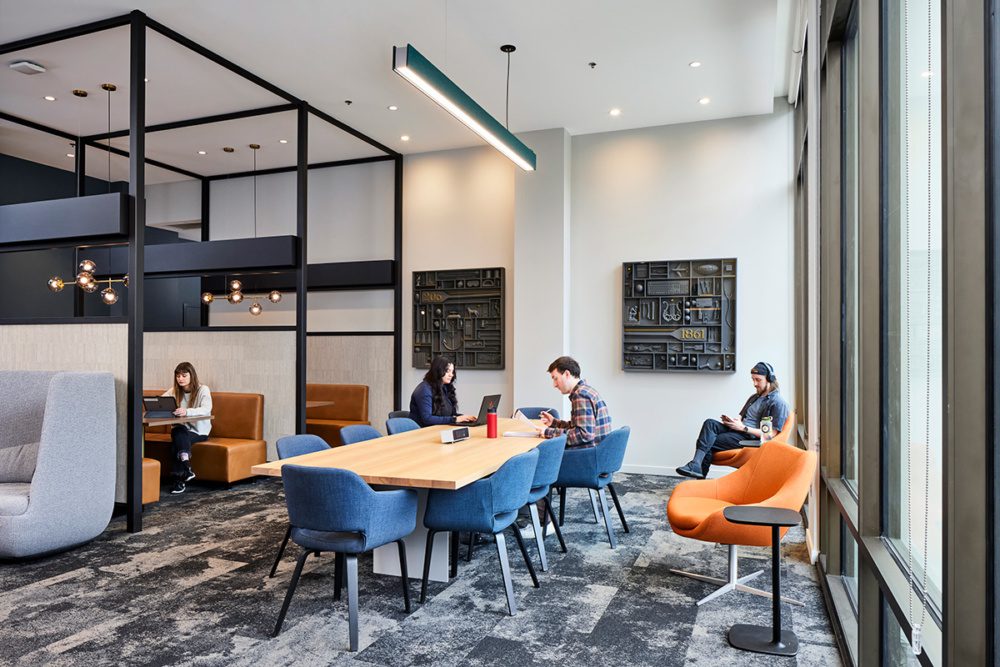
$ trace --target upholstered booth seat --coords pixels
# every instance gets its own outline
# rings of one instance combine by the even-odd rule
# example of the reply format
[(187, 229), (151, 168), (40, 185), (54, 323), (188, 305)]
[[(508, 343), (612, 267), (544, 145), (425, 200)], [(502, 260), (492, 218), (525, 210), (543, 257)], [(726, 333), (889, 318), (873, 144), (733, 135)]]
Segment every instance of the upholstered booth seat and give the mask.
[[(192, 445), (191, 465), (198, 479), (228, 483), (252, 477), (250, 470), (253, 465), (266, 462), (266, 443), (263, 439), (263, 395), (258, 394), (212, 391), (214, 420), (208, 440)], [(170, 440), (169, 427), (159, 427), (155, 429), (148, 429), (145, 438), (145, 456), (158, 460), (161, 467), (161, 476), (168, 476), (173, 469)]]
[(144, 505), (160, 501), (160, 479), (161, 467), (160, 462), (154, 459), (146, 458), (142, 458), (142, 504)]
[(370, 425), (368, 413), (369, 397), (369, 387), (365, 385), (339, 384), (306, 384), (306, 401), (321, 401), (331, 403), (327, 405), (307, 408), (306, 432), (321, 437), (332, 447), (341, 446), (340, 430), (345, 426), (356, 425)]

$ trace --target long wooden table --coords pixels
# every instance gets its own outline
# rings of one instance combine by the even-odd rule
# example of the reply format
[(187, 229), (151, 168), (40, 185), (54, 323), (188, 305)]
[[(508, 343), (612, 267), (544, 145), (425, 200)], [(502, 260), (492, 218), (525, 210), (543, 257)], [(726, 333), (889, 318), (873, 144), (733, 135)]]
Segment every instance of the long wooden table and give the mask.
[(157, 426), (181, 424), (186, 423), (190, 423), (203, 420), (210, 420), (214, 419), (214, 415), (207, 415), (203, 416), (195, 416), (156, 418), (143, 417), (143, 424), (149, 426)]
[(513, 419), (498, 419), (498, 439), (486, 439), (486, 426), (471, 427), (469, 439), (453, 444), (441, 444), (440, 433), (451, 426), (434, 426), (336, 448), (253, 466), (251, 472), (257, 475), (280, 476), (282, 465), (289, 464), (339, 468), (353, 471), (370, 484), (417, 488), (455, 490), (493, 473), (512, 457), (533, 449), (544, 439), (535, 437), (501, 437), (504, 431), (531, 431), (524, 421)]
[[(535, 448), (544, 439), (537, 437), (502, 437), (505, 431), (530, 432), (530, 427), (519, 419), (498, 419), (498, 439), (486, 439), (486, 426), (471, 427), (469, 439), (453, 444), (441, 444), (440, 433), (451, 426), (434, 426), (254, 466), (250, 470), (257, 475), (281, 476), (282, 465), (291, 464), (347, 469), (355, 472), (371, 485), (415, 488), (420, 490), (416, 528), (405, 540), (410, 573), (422, 572), (426, 538), (423, 519), (428, 489), (458, 489), (495, 472), (510, 458)], [(439, 533), (436, 537), (429, 575), (430, 580), (449, 581), (448, 554), (457, 559), (457, 541), (449, 548), (449, 533)], [(396, 546), (390, 544), (374, 550), (373, 571), (378, 574), (400, 575)]]

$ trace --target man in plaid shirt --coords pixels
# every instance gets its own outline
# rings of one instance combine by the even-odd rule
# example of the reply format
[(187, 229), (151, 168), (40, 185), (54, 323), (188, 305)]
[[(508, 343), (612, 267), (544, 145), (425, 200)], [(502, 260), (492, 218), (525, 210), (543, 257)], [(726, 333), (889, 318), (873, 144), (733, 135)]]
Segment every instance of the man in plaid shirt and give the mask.
[(554, 387), (564, 395), (568, 394), (571, 402), (571, 420), (555, 420), (549, 413), (543, 412), (540, 417), (546, 427), (543, 431), (544, 438), (552, 438), (566, 433), (567, 439), (567, 449), (593, 447), (611, 432), (611, 418), (607, 405), (596, 390), (580, 378), (581, 369), (577, 361), (567, 356), (561, 356), (547, 367)]

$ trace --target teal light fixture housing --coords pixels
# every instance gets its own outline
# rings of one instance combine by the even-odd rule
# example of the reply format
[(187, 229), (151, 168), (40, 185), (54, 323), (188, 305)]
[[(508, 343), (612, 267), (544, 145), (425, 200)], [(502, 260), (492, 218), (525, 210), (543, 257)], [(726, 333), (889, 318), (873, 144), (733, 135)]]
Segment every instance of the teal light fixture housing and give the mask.
[(524, 170), (533, 171), (536, 166), (536, 154), (524, 144), (445, 75), (411, 45), (407, 43), (405, 47), (393, 47), (393, 70), (441, 106), (470, 129)]

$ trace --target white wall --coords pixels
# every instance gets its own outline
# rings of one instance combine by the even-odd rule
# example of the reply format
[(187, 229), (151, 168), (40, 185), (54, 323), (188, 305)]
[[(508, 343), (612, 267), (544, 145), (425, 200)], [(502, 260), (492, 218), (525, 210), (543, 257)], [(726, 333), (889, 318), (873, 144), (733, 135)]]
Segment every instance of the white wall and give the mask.
[[(626, 471), (668, 474), (690, 459), (702, 420), (738, 410), (752, 390), (748, 375), (754, 362), (764, 359), (774, 364), (786, 398), (794, 396), (792, 318), (792, 117), (789, 106), (776, 99), (776, 113), (769, 115), (574, 137), (572, 146), (570, 351), (581, 363), (583, 374), (607, 399), (615, 425), (631, 425), (632, 433), (626, 458)], [(627, 373), (621, 370), (621, 263), (628, 261), (711, 258), (736, 257), (738, 261), (737, 304), (737, 374), (719, 375)]]
[(518, 137), (536, 152), (539, 168), (532, 172), (516, 171), (513, 296), (514, 318), (507, 330), (513, 331), (514, 406), (543, 406), (556, 408), (562, 417), (568, 414), (568, 403), (551, 385), (546, 374), (549, 363), (569, 349), (569, 291), (571, 280), (569, 259), (571, 218), (570, 212), (571, 138), (564, 128), (524, 133)]
[(402, 274), (403, 278), (403, 348), (401, 402), (404, 409), (408, 407), (411, 392), (427, 371), (412, 367), (412, 271), (470, 268), (501, 267), (506, 269), (505, 369), (493, 371), (481, 370), (459, 370), (456, 386), (462, 412), (476, 412), (483, 394), (500, 392), (503, 396), (500, 407), (501, 414), (512, 409), (512, 330), (513, 302), (510, 284), (513, 272), (514, 165), (492, 148), (484, 147), (407, 156), (404, 161), (404, 248)]

